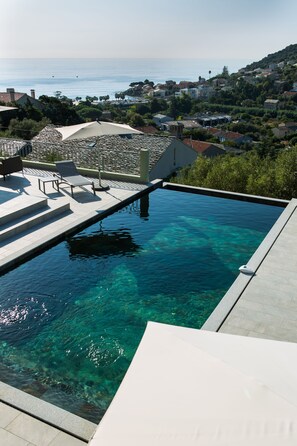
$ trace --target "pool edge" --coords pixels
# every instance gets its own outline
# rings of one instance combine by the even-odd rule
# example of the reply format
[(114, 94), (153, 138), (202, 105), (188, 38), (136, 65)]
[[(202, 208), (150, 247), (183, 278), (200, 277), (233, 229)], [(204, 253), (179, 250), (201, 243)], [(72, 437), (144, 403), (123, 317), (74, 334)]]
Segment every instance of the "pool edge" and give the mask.
[(258, 269), (268, 254), (285, 227), (297, 207), (297, 199), (293, 198), (289, 203), (270, 230), (250, 259), (247, 265), (255, 274), (247, 275), (240, 273), (214, 310), (200, 329), (211, 331), (219, 331), (222, 326), (248, 285), (256, 273)]

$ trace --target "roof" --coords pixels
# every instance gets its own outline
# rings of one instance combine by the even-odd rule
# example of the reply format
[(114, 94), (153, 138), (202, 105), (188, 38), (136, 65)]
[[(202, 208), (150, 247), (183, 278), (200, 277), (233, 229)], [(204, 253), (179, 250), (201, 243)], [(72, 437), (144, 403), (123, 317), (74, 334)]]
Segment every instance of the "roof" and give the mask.
[(241, 138), (247, 138), (252, 139), (248, 136), (237, 132), (230, 131), (226, 131), (218, 129), (210, 128), (212, 129), (207, 129), (207, 131), (215, 136), (222, 137), (228, 140), (235, 141)]
[(147, 125), (145, 126), (135, 127), (135, 129), (144, 133), (151, 134), (155, 134), (159, 133), (159, 130), (155, 127), (151, 125)]
[(200, 124), (195, 121), (189, 120), (173, 120), (172, 121), (168, 121), (167, 120), (166, 125), (172, 126), (181, 125), (186, 129), (189, 128), (202, 128), (201, 124)]
[[(139, 174), (139, 155), (142, 148), (150, 151), (150, 170), (152, 169), (170, 145), (177, 141), (175, 137), (168, 137), (143, 134), (135, 134), (133, 135), (120, 136), (118, 135), (100, 136), (96, 138), (97, 142), (97, 147), (100, 147), (101, 157), (104, 162), (104, 170), (134, 174)], [(84, 139), (79, 139), (62, 141), (61, 133), (52, 125), (48, 125), (32, 140), (33, 152), (26, 158), (34, 160), (38, 151), (38, 158), (46, 160), (49, 152), (65, 155), (72, 157), (74, 162), (79, 166), (93, 168), (97, 163), (97, 153), (96, 149), (90, 149), (89, 144), (94, 141), (94, 138)]]
[[(0, 92), (0, 101), (6, 103), (10, 103), (11, 101), (11, 97), (10, 93), (4, 92)], [(14, 92), (15, 101), (19, 100), (22, 96), (26, 95), (26, 93)]]
[(193, 139), (187, 138), (185, 139), (183, 139), (183, 143), (193, 148), (196, 152), (200, 153), (204, 153), (207, 149), (212, 148), (214, 148), (221, 151), (221, 152), (225, 152), (225, 149), (223, 145), (213, 143), (205, 141), (191, 140)]
[(210, 127), (206, 129), (208, 133), (212, 133), (210, 134), (215, 135), (221, 132), (221, 130), (217, 128), (211, 127)]
[(285, 91), (283, 94), (283, 96), (295, 96), (297, 93), (297, 91)]
[(204, 152), (209, 148), (213, 146), (216, 147), (215, 145), (209, 142), (200, 141), (196, 140), (193, 140), (189, 138), (185, 138), (187, 139), (183, 139), (184, 144), (188, 145), (193, 148), (193, 149), (199, 153), (203, 153)]
[(152, 117), (155, 118), (160, 119), (167, 118), (171, 118), (167, 115), (161, 114), (156, 114)]
[(221, 131), (222, 136), (223, 136), (228, 139), (233, 140), (235, 140), (243, 137), (246, 136), (242, 134), (237, 132), (228, 131), (224, 132), (226, 131), (222, 132)]

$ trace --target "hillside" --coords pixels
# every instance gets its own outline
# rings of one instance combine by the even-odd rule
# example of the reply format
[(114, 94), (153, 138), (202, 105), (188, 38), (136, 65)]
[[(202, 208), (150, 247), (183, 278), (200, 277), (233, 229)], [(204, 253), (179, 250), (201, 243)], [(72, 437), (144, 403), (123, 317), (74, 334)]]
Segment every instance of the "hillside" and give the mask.
[(272, 54), (270, 54), (259, 61), (248, 65), (246, 67), (247, 70), (253, 70), (257, 68), (265, 68), (269, 66), (270, 64), (275, 63), (279, 63), (283, 61), (286, 62), (292, 60), (290, 61), (295, 61), (297, 64), (297, 44), (292, 44), (283, 49)]

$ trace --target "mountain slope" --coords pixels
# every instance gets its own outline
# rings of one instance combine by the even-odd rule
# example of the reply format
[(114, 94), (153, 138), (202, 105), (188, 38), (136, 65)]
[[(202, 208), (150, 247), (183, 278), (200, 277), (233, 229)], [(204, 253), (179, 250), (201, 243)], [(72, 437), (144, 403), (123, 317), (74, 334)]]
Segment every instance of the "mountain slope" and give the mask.
[(270, 64), (275, 63), (279, 63), (283, 61), (286, 62), (290, 60), (297, 62), (297, 44), (292, 44), (283, 49), (272, 54), (270, 54), (259, 61), (258, 62), (254, 62), (246, 66), (247, 71), (248, 70), (253, 70), (257, 68), (265, 68), (269, 66)]

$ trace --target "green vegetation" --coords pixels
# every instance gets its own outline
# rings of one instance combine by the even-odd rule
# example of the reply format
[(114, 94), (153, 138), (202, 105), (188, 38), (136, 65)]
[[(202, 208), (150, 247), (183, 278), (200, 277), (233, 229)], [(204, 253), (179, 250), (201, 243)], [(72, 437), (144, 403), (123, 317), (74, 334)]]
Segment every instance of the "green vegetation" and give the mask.
[(259, 154), (254, 150), (246, 153), (240, 156), (236, 156), (229, 154), (212, 158), (207, 158), (199, 156), (194, 164), (190, 167), (181, 170), (177, 176), (171, 180), (176, 183), (185, 184), (200, 187), (225, 190), (242, 193), (287, 199), (297, 196), (297, 145), (289, 150), (284, 150), (274, 159), (268, 156), (261, 158)]
[(258, 68), (264, 68), (268, 66), (273, 63), (279, 63), (285, 60), (290, 61), (296, 61), (297, 63), (297, 44), (292, 44), (281, 50), (272, 54), (270, 54), (259, 61), (251, 64), (247, 65), (246, 69), (252, 70)]

